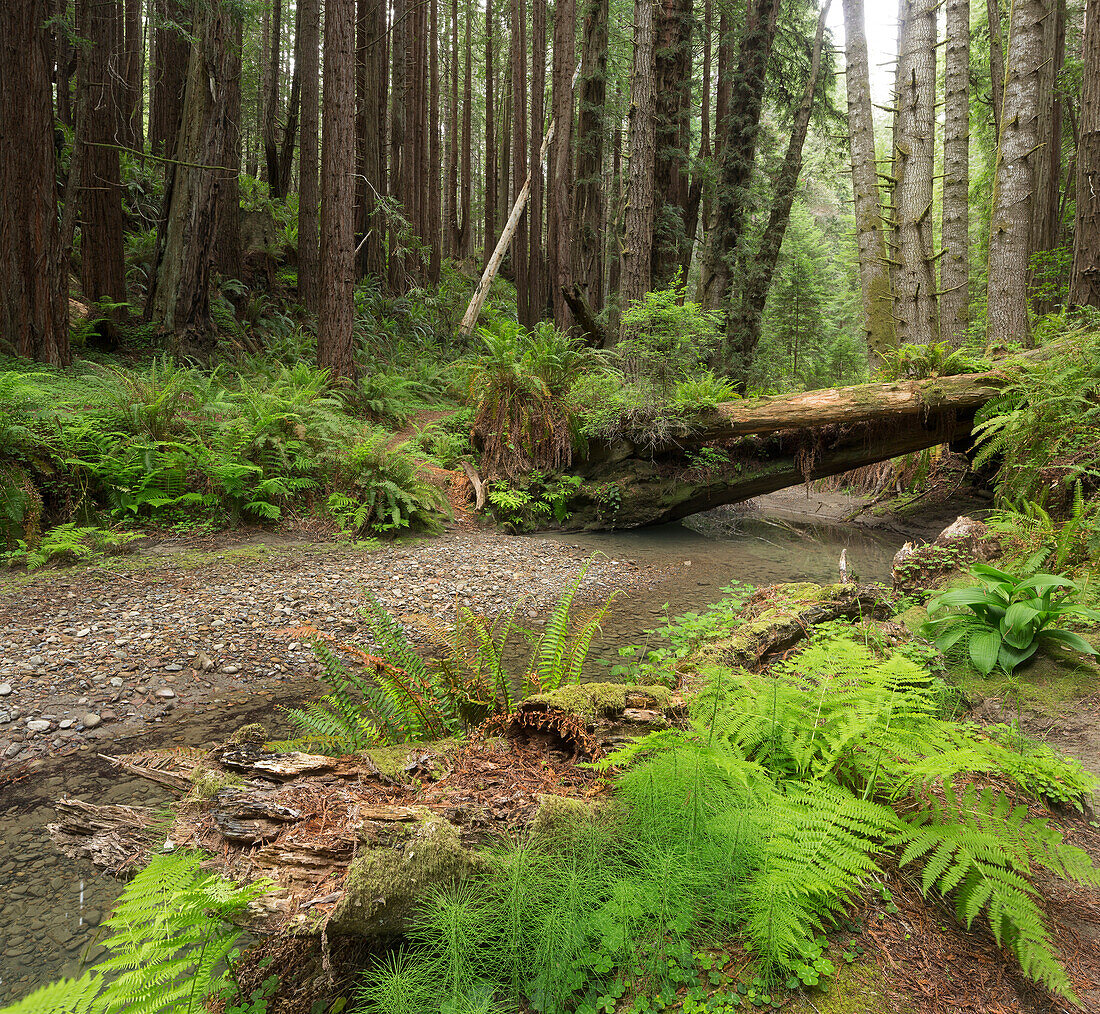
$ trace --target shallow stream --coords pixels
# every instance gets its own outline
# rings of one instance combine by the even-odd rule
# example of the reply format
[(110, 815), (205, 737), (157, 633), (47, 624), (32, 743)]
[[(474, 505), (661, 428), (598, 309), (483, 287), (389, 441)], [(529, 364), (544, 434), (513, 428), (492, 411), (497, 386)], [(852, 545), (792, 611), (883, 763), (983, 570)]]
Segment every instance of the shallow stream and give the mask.
[[(164, 789), (140, 778), (116, 774), (90, 749), (67, 757), (51, 759), (21, 780), (0, 789), (0, 1004), (7, 1004), (60, 975), (77, 975), (82, 955), (94, 960), (103, 949), (94, 943), (121, 884), (97, 872), (90, 862), (67, 860), (54, 850), (44, 826), (55, 817), (51, 802), (63, 793), (101, 804), (166, 806), (173, 797)], [(671, 615), (695, 610), (720, 598), (722, 588), (734, 580), (759, 586), (784, 581), (837, 581), (840, 552), (846, 550), (849, 572), (865, 580), (885, 580), (889, 575), (891, 559), (904, 538), (847, 527), (815, 526), (785, 521), (717, 515), (692, 520), (693, 528), (678, 524), (653, 529), (588, 535), (542, 536), (530, 540), (534, 554), (541, 538), (553, 538), (619, 559), (666, 568), (668, 575), (653, 591), (618, 597), (594, 649), (597, 656), (614, 657), (619, 646), (641, 641), (645, 632)], [(258, 693), (197, 714), (178, 709), (153, 733), (136, 740), (96, 743), (100, 753), (119, 753), (162, 746), (207, 744), (222, 738), (245, 722), (262, 719), (274, 735), (282, 735), (274, 705), (296, 700), (294, 686), (282, 684), (277, 701), (271, 693)], [(315, 693), (317, 685), (303, 680), (296, 698)]]

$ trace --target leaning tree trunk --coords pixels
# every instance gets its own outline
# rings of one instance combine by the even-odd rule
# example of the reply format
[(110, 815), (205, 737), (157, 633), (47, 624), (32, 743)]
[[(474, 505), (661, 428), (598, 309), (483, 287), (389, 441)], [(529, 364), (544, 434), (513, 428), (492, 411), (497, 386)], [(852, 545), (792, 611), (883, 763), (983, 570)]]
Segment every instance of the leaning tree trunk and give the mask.
[(940, 315), (942, 338), (954, 345), (961, 345), (967, 335), (968, 323), (969, 238), (968, 233), (969, 139), (969, 54), (970, 8), (969, 0), (947, 0), (947, 41), (945, 75), (944, 145), (944, 179), (942, 195), (942, 243)]
[(831, 0), (825, 0), (820, 12), (813, 44), (810, 69), (799, 105), (795, 113), (790, 140), (784, 161), (777, 176), (769, 219), (753, 257), (742, 256), (739, 265), (743, 286), (740, 301), (736, 305), (736, 330), (741, 343), (733, 348), (738, 360), (726, 364), (737, 381), (741, 394), (747, 391), (749, 375), (760, 336), (764, 309), (787, 226), (802, 165), (802, 154), (818, 86), (825, 22)]
[(894, 312), (899, 342), (926, 344), (939, 340), (939, 320), (932, 244), (933, 235), (934, 119), (936, 75), (935, 60), (938, 0), (906, 0), (906, 15), (899, 43), (898, 92), (895, 96), (897, 122), (894, 169), (894, 208), (897, 241), (894, 292)]
[(50, 13), (46, 0), (26, 0), (0, 4), (0, 104), (0, 192), (5, 195), (0, 207), (0, 343), (20, 355), (57, 366), (69, 366), (68, 251), (61, 248), (57, 215), (56, 172), (50, 75), (45, 24)]
[[(318, 365), (329, 370), (334, 380), (354, 380), (356, 371), (353, 357), (354, 335), (354, 234), (355, 98), (355, 0), (326, 0), (324, 32), (324, 96), (321, 163), (320, 286), (318, 329)], [(404, 55), (395, 48), (395, 59), (402, 60)]]
[(205, 358), (213, 352), (215, 338), (209, 323), (209, 280), (216, 240), (218, 196), (226, 175), (226, 147), (231, 129), (228, 91), (232, 70), (231, 40), (236, 6), (227, 0), (205, 0), (195, 6), (194, 40), (188, 70), (182, 119), (177, 149), (178, 160), (170, 164), (165, 199), (167, 212), (159, 244), (154, 286), (150, 294), (151, 315), (172, 332), (175, 350)]
[[(120, 67), (119, 22), (117, 5), (96, 0), (81, 0), (80, 29), (88, 41), (81, 53), (86, 67), (82, 79), (87, 93), (81, 98), (85, 143), (81, 189), (81, 286), (86, 298), (93, 302), (125, 303), (127, 298), (124, 271), (124, 244), (119, 152), (120, 98), (122, 94)], [(116, 319), (119, 311), (113, 310), (105, 315)]]
[[(716, 216), (712, 239), (713, 272), (709, 278), (710, 288), (704, 295), (704, 302), (708, 309), (726, 311), (732, 266), (744, 221), (760, 123), (767, 70), (774, 42), (780, 0), (753, 0), (743, 34), (739, 61), (731, 82), (731, 96), (725, 123), (718, 123), (723, 134), (716, 202)], [(732, 346), (733, 336), (728, 332), (728, 319), (726, 343)]]
[(608, 0), (586, 0), (584, 8), (579, 110), (577, 133), (577, 161), (572, 210), (573, 244), (572, 278), (580, 293), (595, 312), (603, 307), (603, 192), (601, 176), (603, 159), (603, 141), (606, 130), (605, 106), (608, 51)]
[(1100, 307), (1100, 0), (1089, 0), (1086, 13), (1083, 49), (1083, 83), (1076, 172), (1076, 202), (1075, 233), (1070, 298), (1072, 304)]
[(1023, 342), (1029, 339), (1027, 287), (1030, 227), (1034, 196), (1032, 155), (1038, 143), (1039, 84), (1043, 52), (1043, 22), (1047, 13), (1045, 0), (1015, 0), (1011, 18), (1001, 136), (998, 154), (991, 221), (988, 295), (989, 340), (996, 343)]
[(891, 288), (883, 230), (882, 208), (876, 161), (863, 0), (844, 0), (846, 48), (846, 79), (849, 135), (861, 292), (862, 326), (871, 363), (875, 365), (895, 343), (891, 304)]
[(655, 63), (654, 49), (653, 0), (635, 0), (634, 46), (631, 94), (627, 199), (622, 257), (621, 306), (625, 309), (635, 302), (641, 300), (650, 289), (654, 219), (655, 112), (656, 102), (654, 81)]
[(301, 122), (300, 133), (298, 233), (298, 290), (300, 302), (311, 312), (317, 312), (320, 268), (318, 246), (319, 180), (318, 171), (320, 66), (319, 59), (320, 33), (320, 0), (297, 0), (301, 14), (301, 29), (296, 38), (296, 63), (301, 64)]

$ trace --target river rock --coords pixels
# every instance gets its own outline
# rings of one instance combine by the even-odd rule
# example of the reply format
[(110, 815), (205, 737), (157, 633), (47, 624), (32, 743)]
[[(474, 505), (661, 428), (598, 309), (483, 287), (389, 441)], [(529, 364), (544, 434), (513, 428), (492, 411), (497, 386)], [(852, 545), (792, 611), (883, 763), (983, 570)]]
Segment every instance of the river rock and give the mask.
[(83, 716), (82, 722), (86, 729), (94, 729), (100, 725), (102, 721), (100, 715), (93, 713), (88, 713)]
[(12, 694), (13, 690), (9, 683), (2, 683), (0, 686), (0, 697), (6, 697)]
[(932, 543), (918, 546), (907, 541), (895, 556), (892, 567), (893, 588), (899, 592), (908, 593), (937, 585), (948, 575), (966, 569), (975, 562), (988, 562), (998, 555), (1000, 548), (998, 540), (992, 537), (985, 523), (966, 516), (960, 516), (939, 534)]
[(51, 722), (39, 719), (37, 720), (27, 720), (26, 727), (30, 732), (39, 733), (50, 731)]
[(156, 690), (156, 696), (162, 699), (168, 700), (177, 697), (175, 691), (170, 688), (164, 687)]

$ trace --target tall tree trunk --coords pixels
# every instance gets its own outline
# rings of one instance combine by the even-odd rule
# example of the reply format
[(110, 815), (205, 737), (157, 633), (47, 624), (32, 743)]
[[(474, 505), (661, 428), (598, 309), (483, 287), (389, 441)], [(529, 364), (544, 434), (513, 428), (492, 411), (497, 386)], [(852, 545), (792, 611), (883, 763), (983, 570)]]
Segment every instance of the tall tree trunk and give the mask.
[(555, 124), (555, 132), (551, 147), (548, 187), (548, 241), (549, 276), (555, 325), (563, 331), (571, 325), (572, 317), (562, 292), (571, 287), (571, 236), (570, 219), (573, 183), (573, 82), (576, 56), (575, 51), (576, 11), (575, 0), (558, 0), (555, 8), (553, 50), (552, 91), (552, 118)]
[(735, 328), (741, 344), (731, 350), (734, 354), (727, 362), (727, 366), (738, 380), (739, 391), (747, 392), (749, 376), (761, 332), (763, 313), (788, 222), (803, 161), (802, 154), (818, 87), (825, 23), (831, 0), (825, 0), (820, 12), (812, 48), (811, 65), (799, 105), (795, 111), (789, 143), (784, 161), (777, 176), (770, 214), (757, 249), (751, 258), (742, 254), (738, 270), (743, 284)]
[(894, 289), (894, 312), (899, 342), (926, 344), (939, 340), (939, 322), (932, 243), (933, 223), (934, 120), (936, 73), (935, 61), (938, 0), (906, 0), (907, 11), (899, 44), (899, 92), (894, 96), (897, 109), (897, 134), (895, 142), (894, 197), (897, 237), (896, 267)]
[(499, 169), (500, 183), (497, 198), (498, 218), (500, 211), (506, 212), (512, 207), (510, 181), (511, 124), (512, 116), (512, 64), (513, 60), (511, 47), (513, 43), (510, 38), (507, 64), (503, 69), (503, 77), (501, 93), (501, 142), (497, 162)]
[(361, 251), (357, 274), (379, 279), (383, 273), (383, 256), (382, 239), (384, 224), (378, 209), (378, 196), (385, 188), (382, 161), (385, 113), (382, 100), (386, 70), (384, 59), (384, 11), (380, 0), (357, 0), (358, 51), (356, 92), (357, 128), (357, 211), (356, 234), (360, 237)]
[(484, 227), (484, 263), (488, 264), (495, 245), (496, 191), (496, 180), (497, 174), (495, 129), (493, 49), (493, 29), (492, 0), (486, 0), (485, 5), (485, 164)]
[(451, 0), (450, 12), (451, 43), (449, 89), (450, 95), (444, 159), (444, 255), (459, 258), (462, 243), (459, 228), (458, 187), (459, 102), (459, 75), (458, 71), (459, 55), (458, 0)]
[(599, 312), (603, 306), (604, 194), (602, 181), (604, 137), (607, 131), (605, 109), (608, 51), (608, 0), (584, 0), (579, 109), (577, 135), (577, 167), (573, 195), (572, 224), (574, 229), (572, 279), (580, 294), (594, 311)]
[[(732, 92), (733, 59), (732, 54), (732, 29), (727, 7), (720, 7), (715, 114), (714, 151), (714, 169), (720, 164), (723, 142), (728, 130), (729, 111)], [(706, 184), (706, 207), (703, 220), (704, 230), (703, 253), (698, 294), (698, 303), (707, 306), (708, 294), (714, 292), (717, 284), (716, 273), (718, 269), (716, 242), (714, 197), (717, 189), (717, 182), (712, 175)]]
[(863, 0), (844, 0), (846, 48), (846, 77), (849, 136), (861, 289), (862, 325), (870, 360), (873, 364), (894, 345), (890, 282), (883, 231), (881, 199), (877, 172)]
[[(391, 29), (389, 34), (392, 66), (391, 103), (390, 118), (389, 193), (403, 203), (408, 185), (406, 179), (405, 122), (406, 115), (405, 100), (406, 60), (405, 56), (406, 16), (406, 0), (393, 0)], [(406, 291), (407, 281), (402, 231), (398, 223), (391, 222), (388, 232), (388, 280), (391, 291), (399, 295)]]
[(691, 30), (693, 17), (691, 0), (660, 0), (655, 35), (655, 106), (656, 118), (654, 184), (654, 238), (651, 257), (651, 280), (654, 287), (662, 288), (674, 282), (680, 266), (686, 229), (684, 217), (687, 202), (691, 101)]
[[(324, 95), (321, 162), (320, 279), (317, 356), (318, 365), (329, 370), (334, 380), (355, 380), (354, 348), (354, 230), (353, 226), (355, 143), (355, 0), (326, 0), (324, 31)], [(395, 58), (400, 58), (400, 52), (395, 48)]]
[(217, 197), (217, 235), (213, 265), (225, 278), (240, 278), (242, 270), (240, 216), (240, 193), (239, 178), (242, 160), (241, 133), (243, 20), (235, 17), (232, 24), (232, 36), (228, 44), (227, 77), (225, 83), (227, 111), (226, 118), (225, 164), (227, 171), (219, 182)]
[(293, 161), (297, 138), (300, 109), (301, 66), (296, 59), (293, 68), (287, 106), (287, 117), (284, 125), (282, 146), (279, 157), (279, 193), (285, 198), (291, 188)]
[(1076, 209), (1072, 276), (1069, 299), (1072, 304), (1100, 307), (1100, 0), (1088, 0), (1085, 19), (1083, 50), (1083, 83), (1076, 171)]
[(694, 176), (690, 184), (684, 218), (686, 232), (681, 253), (680, 276), (685, 286), (684, 297), (698, 230), (701, 202), (704, 221), (710, 214), (709, 193), (704, 200), (705, 181), (712, 156), (710, 113), (711, 74), (712, 69), (711, 42), (712, 17), (711, 0), (704, 0), (703, 41), (703, 64), (700, 129), (700, 144)]
[[(526, 25), (527, 15), (525, 0), (512, 0), (512, 40), (511, 44), (513, 132), (512, 153), (512, 203), (517, 199), (526, 179), (528, 166)], [(528, 220), (526, 211), (520, 218), (511, 247), (511, 264), (517, 292), (517, 310), (519, 323), (529, 328), (534, 324), (531, 310), (529, 280)]]
[[(474, 227), (471, 215), (472, 163), (473, 142), (472, 125), (472, 39), (473, 27), (471, 1), (467, 0), (467, 9), (464, 52), (464, 76), (462, 125), (463, 135), (461, 164), (460, 201), (461, 222), (459, 228), (459, 244), (456, 255), (464, 260), (470, 257), (474, 240)], [(486, 186), (487, 201), (490, 187)], [(486, 94), (489, 89), (487, 81)]]
[(437, 285), (440, 279), (442, 227), (440, 197), (443, 184), (439, 136), (440, 130), (440, 91), (438, 41), (438, 0), (431, 0), (429, 22), (429, 84), (430, 88), (428, 118), (429, 143), (428, 158), (429, 164), (427, 217), (430, 253), (428, 279), (430, 284)]
[(278, 155), (277, 126), (279, 109), (282, 0), (271, 0), (271, 22), (270, 45), (265, 80), (266, 91), (264, 104), (263, 141), (267, 181), (272, 199), (278, 200), (283, 197), (280, 187), (280, 179)]
[(1015, 0), (1011, 16), (1006, 75), (1005, 95), (991, 219), (988, 295), (989, 339), (996, 343), (1021, 342), (1029, 339), (1027, 284), (1029, 257), (1030, 224), (1034, 199), (1034, 182), (1031, 156), (1039, 142), (1038, 129), (1039, 84), (1043, 54), (1043, 21), (1047, 13), (1045, 0)]
[[(1065, 45), (1065, 0), (1045, 0), (1049, 12), (1044, 20), (1043, 55), (1040, 71), (1038, 128), (1039, 146), (1032, 155), (1035, 194), (1028, 255), (1052, 251), (1058, 245), (1060, 192), (1062, 173), (1062, 103), (1057, 81), (1064, 63)], [(1049, 312), (1053, 306), (1051, 300), (1045, 297), (1045, 279), (1037, 279), (1032, 270), (1029, 274), (1029, 289), (1037, 314)]]
[(718, 124), (723, 134), (718, 187), (716, 194), (716, 219), (713, 231), (714, 267), (710, 290), (704, 293), (704, 303), (709, 309), (726, 310), (732, 266), (744, 221), (750, 180), (754, 164), (767, 70), (773, 46), (780, 0), (753, 0), (744, 29), (738, 65), (732, 76), (728, 111), (725, 124)]
[(125, 47), (123, 63), (124, 99), (122, 109), (125, 144), (139, 150), (143, 147), (142, 83), (142, 64), (143, 42), (141, 15), (141, 0), (124, 0), (124, 25)]
[(190, 51), (189, 35), (192, 25), (191, 15), (185, 0), (156, 0), (156, 8), (160, 20), (154, 33), (154, 83), (152, 88), (149, 131), (151, 151), (155, 154), (171, 158), (175, 156)]
[(942, 195), (942, 244), (944, 252), (941, 264), (941, 332), (943, 339), (954, 345), (960, 345), (966, 337), (969, 323), (969, 244), (968, 229), (969, 145), (969, 62), (970, 0), (948, 0), (946, 19), (947, 42), (945, 72), (944, 143), (944, 179)]
[(530, 289), (530, 316), (533, 323), (543, 317), (546, 301), (546, 287), (545, 278), (546, 264), (543, 248), (543, 219), (544, 187), (542, 144), (545, 128), (546, 24), (546, 0), (532, 0), (532, 71), (530, 109), (529, 173), (531, 180), (528, 208), (529, 246), (528, 282)]
[(643, 298), (650, 289), (654, 219), (655, 111), (656, 105), (654, 78), (655, 68), (653, 12), (653, 0), (635, 0), (633, 63), (631, 96), (627, 200), (622, 258), (621, 306), (624, 310)]
[(1000, 0), (986, 0), (987, 21), (990, 43), (990, 76), (995, 138), (999, 139), (1000, 135), (1005, 83), (1003, 42), (1001, 20)]
[(0, 342), (19, 355), (58, 366), (70, 365), (67, 250), (61, 246), (57, 216), (56, 171), (48, 41), (44, 26), (51, 12), (45, 0), (24, 0), (0, 5), (0, 97), (0, 192), (6, 196), (0, 205)]
[(320, 36), (320, 0), (297, 0), (301, 12), (300, 31), (296, 38), (296, 63), (301, 65), (302, 92), (301, 97), (301, 133), (299, 171), (298, 245), (298, 292), (300, 301), (311, 312), (318, 311), (319, 274), (320, 270), (318, 240), (319, 188), (318, 166), (319, 148)]
[(97, 0), (81, 0), (80, 31), (88, 41), (81, 54), (86, 63), (82, 116), (86, 116), (81, 202), (81, 286), (87, 300), (124, 303), (126, 299), (119, 151), (120, 104), (121, 88), (118, 5)]
[[(608, 339), (613, 341), (619, 330), (619, 316), (622, 304), (618, 296), (621, 288), (622, 214), (623, 179), (622, 166), (623, 133), (621, 119), (616, 114), (611, 131), (612, 155), (611, 180), (611, 199), (607, 245), (607, 286), (609, 314)], [(615, 110), (621, 109), (622, 96), (621, 85), (617, 84), (616, 91)]]
[(76, 52), (70, 41), (70, 34), (74, 24), (68, 0), (55, 0), (56, 4), (54, 15), (57, 21), (53, 39), (55, 50), (54, 54), (57, 118), (67, 126), (73, 126), (72, 101), (70, 79), (75, 70), (75, 62)]
[(236, 6), (227, 0), (202, 0), (195, 5), (194, 36), (186, 81), (184, 104), (177, 148), (178, 161), (169, 165), (165, 199), (167, 212), (159, 240), (155, 282), (148, 301), (152, 316), (173, 332), (175, 350), (206, 357), (213, 351), (214, 339), (209, 320), (209, 279), (215, 246), (219, 191), (226, 177), (225, 167), (227, 140), (230, 132), (228, 83), (232, 72), (231, 40)]

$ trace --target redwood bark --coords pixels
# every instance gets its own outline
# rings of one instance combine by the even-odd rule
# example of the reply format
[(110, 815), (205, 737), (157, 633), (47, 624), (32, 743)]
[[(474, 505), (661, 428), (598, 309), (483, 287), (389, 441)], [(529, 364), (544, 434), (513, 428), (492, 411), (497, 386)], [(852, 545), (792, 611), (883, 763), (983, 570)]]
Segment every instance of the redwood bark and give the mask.
[(143, 146), (142, 69), (143, 37), (141, 19), (141, 0), (124, 0), (124, 31), (125, 43), (123, 63), (123, 98), (122, 113), (125, 143), (139, 151)]
[(545, 270), (546, 264), (543, 248), (543, 214), (544, 192), (543, 158), (541, 154), (545, 125), (546, 21), (546, 0), (532, 0), (531, 66), (532, 70), (530, 106), (529, 174), (531, 180), (528, 206), (529, 248), (528, 281), (530, 292), (530, 317), (533, 324), (543, 316), (546, 302)]
[(384, 223), (378, 208), (378, 194), (384, 193), (385, 187), (382, 153), (385, 115), (382, 100), (386, 70), (384, 62), (384, 10), (379, 0), (357, 0), (357, 62), (356, 107), (357, 129), (357, 210), (356, 233), (362, 245), (357, 274), (379, 279), (383, 273), (383, 254), (382, 239)]
[(451, 45), (449, 68), (449, 101), (444, 159), (444, 256), (460, 258), (461, 240), (459, 228), (458, 186), (459, 104), (459, 76), (458, 69), (459, 55), (458, 0), (451, 0), (450, 11)]
[[(527, 101), (526, 0), (512, 0), (512, 41), (511, 45), (513, 142), (512, 147), (512, 202), (517, 199), (526, 181), (528, 161)], [(511, 263), (517, 295), (517, 311), (519, 323), (529, 328), (533, 325), (529, 283), (528, 216), (525, 210), (518, 222), (511, 248)]]
[(562, 293), (571, 287), (571, 239), (570, 216), (572, 204), (573, 169), (573, 78), (575, 67), (575, 0), (558, 0), (555, 8), (554, 27), (552, 86), (552, 118), (555, 124), (555, 134), (551, 145), (548, 190), (549, 209), (548, 224), (548, 242), (549, 276), (555, 325), (563, 331), (571, 325), (572, 317)]
[(602, 180), (604, 139), (607, 129), (605, 109), (608, 50), (608, 0), (586, 0), (583, 12), (583, 32), (577, 141), (576, 178), (573, 191), (572, 223), (574, 232), (572, 278), (581, 295), (597, 314), (603, 307), (604, 193)]
[(301, 129), (299, 169), (298, 246), (298, 288), (300, 301), (311, 312), (317, 312), (320, 267), (318, 244), (319, 187), (318, 168), (319, 147), (320, 37), (320, 0), (297, 0), (301, 11), (301, 28), (296, 39), (296, 62), (301, 64)]
[(428, 282), (437, 286), (440, 277), (442, 250), (441, 188), (443, 184), (439, 136), (440, 130), (440, 92), (438, 38), (438, 0), (431, 0), (429, 32), (429, 83), (430, 89), (428, 119), (429, 142), (428, 159), (429, 163), (427, 219), (430, 254), (428, 270)]
[(691, 0), (660, 0), (655, 36), (655, 97), (654, 238), (651, 257), (651, 281), (654, 288), (663, 288), (676, 281), (681, 261), (686, 232), (684, 217), (687, 203), (691, 100), (691, 30), (693, 17)]
[(485, 7), (485, 167), (484, 222), (484, 248), (483, 261), (487, 265), (495, 246), (495, 205), (497, 172), (494, 112), (493, 25), (492, 0), (486, 0)]
[(703, 56), (700, 143), (695, 172), (689, 189), (684, 218), (686, 232), (682, 252), (680, 276), (685, 286), (684, 295), (686, 300), (686, 286), (696, 241), (701, 209), (704, 221), (708, 218), (710, 211), (710, 195), (705, 185), (704, 178), (707, 174), (712, 156), (710, 117), (710, 103), (712, 60), (711, 53), (711, 29), (712, 23), (711, 0), (704, 0), (703, 38), (702, 48)]
[(820, 12), (812, 47), (811, 64), (799, 105), (795, 111), (789, 143), (784, 161), (777, 176), (769, 218), (763, 232), (757, 249), (752, 257), (742, 256), (739, 273), (743, 281), (735, 328), (740, 343), (731, 350), (737, 361), (728, 360), (726, 365), (737, 379), (741, 393), (747, 392), (749, 375), (760, 336), (764, 310), (789, 218), (803, 162), (802, 153), (818, 88), (825, 23), (831, 0), (825, 0)]
[[(392, 64), (389, 165), (390, 194), (404, 202), (407, 188), (406, 174), (405, 125), (406, 109), (405, 104), (406, 60), (405, 55), (406, 15), (406, 0), (393, 0), (392, 26), (389, 34)], [(391, 291), (399, 295), (408, 288), (401, 226), (391, 221), (388, 231), (388, 280)]]
[(846, 78), (849, 138), (861, 291), (862, 327), (872, 365), (895, 344), (891, 305), (890, 277), (886, 259), (880, 190), (877, 172), (863, 0), (844, 0), (846, 48)]
[(621, 303), (623, 309), (642, 299), (650, 289), (654, 217), (655, 111), (653, 0), (635, 0), (634, 43), (631, 98), (627, 200), (622, 260)]
[(225, 84), (227, 109), (226, 118), (225, 165), (227, 169), (219, 183), (217, 201), (217, 236), (213, 266), (226, 278), (240, 278), (242, 273), (240, 215), (240, 192), (239, 179), (242, 161), (241, 132), (241, 112), (242, 96), (241, 89), (242, 65), (243, 24), (241, 19), (234, 17), (227, 57), (227, 78)]
[[(716, 196), (716, 219), (713, 231), (713, 270), (709, 290), (703, 294), (707, 308), (725, 311), (732, 267), (745, 216), (750, 178), (754, 164), (767, 70), (773, 47), (780, 0), (753, 0), (743, 34), (739, 61), (730, 83), (730, 99), (725, 123), (719, 125), (723, 135), (718, 186)], [(732, 340), (727, 323), (727, 342)]]
[(1039, 85), (1043, 55), (1043, 21), (1047, 13), (1045, 0), (1015, 0), (1011, 19), (1002, 125), (994, 189), (989, 256), (988, 311), (990, 340), (997, 343), (1022, 342), (1029, 339), (1027, 284), (1029, 253), (1030, 224), (1034, 200), (1034, 176), (1031, 156), (1039, 142), (1038, 129)]
[(292, 71), (291, 84), (287, 105), (287, 117), (284, 125), (282, 145), (279, 155), (279, 193), (284, 199), (291, 189), (293, 161), (297, 138), (300, 110), (301, 66), (296, 60)]
[(183, 112), (177, 148), (179, 160), (169, 164), (165, 199), (167, 214), (160, 236), (155, 283), (148, 297), (151, 314), (173, 333), (175, 350), (206, 357), (213, 351), (214, 339), (209, 320), (209, 279), (215, 247), (220, 189), (227, 177), (225, 167), (227, 140), (230, 132), (228, 90), (233, 65), (229, 42), (232, 36), (235, 5), (225, 0), (206, 0), (195, 7), (194, 41), (188, 66)]
[[(322, 118), (320, 249), (320, 282), (317, 349), (318, 365), (329, 370), (334, 381), (355, 380), (354, 347), (354, 236), (353, 221), (355, 146), (355, 0), (326, 0), (324, 32), (324, 104)], [(395, 58), (401, 58), (395, 47)]]
[(81, 194), (81, 286), (86, 298), (92, 302), (126, 303), (120, 170), (118, 145), (120, 140), (120, 67), (119, 22), (117, 5), (96, 0), (81, 0), (79, 26), (88, 43), (82, 48), (82, 57), (86, 62), (83, 78), (82, 116), (86, 117)]
[[(463, 134), (461, 163), (460, 204), (461, 221), (459, 227), (459, 245), (456, 255), (464, 260), (472, 253), (474, 235), (474, 227), (471, 215), (472, 161), (473, 145), (472, 122), (472, 26), (473, 28), (471, 3), (467, 0), (467, 10), (464, 52), (465, 56), (463, 98), (462, 126)], [(486, 200), (488, 197), (488, 187), (486, 187)]]
[(270, 42), (267, 67), (265, 73), (265, 90), (263, 132), (263, 143), (265, 159), (265, 171), (271, 197), (276, 200), (281, 198), (277, 135), (279, 100), (282, 4), (280, 0), (272, 0)]
[(0, 205), (0, 342), (19, 355), (58, 366), (69, 366), (68, 250), (61, 247), (57, 214), (56, 174), (50, 70), (49, 42), (44, 26), (51, 12), (45, 0), (0, 4), (0, 153), (0, 193), (6, 195)]
[(1070, 299), (1071, 304), (1100, 307), (1100, 0), (1087, 0), (1083, 46), (1083, 83), (1076, 171), (1076, 203), (1075, 234)]
[(149, 134), (152, 153), (170, 158), (175, 156), (190, 50), (188, 35), (191, 31), (192, 21), (189, 7), (184, 0), (155, 0), (159, 20), (154, 35), (154, 79), (152, 89)]
[(904, 26), (899, 41), (899, 58), (894, 171), (894, 202), (897, 242), (894, 287), (894, 314), (898, 341), (925, 344), (938, 341), (940, 331), (932, 243), (933, 217), (934, 138), (936, 19), (939, 0), (907, 0)]
[(940, 303), (942, 338), (954, 345), (960, 345), (966, 337), (969, 323), (969, 247), (968, 224), (969, 158), (969, 54), (970, 8), (969, 0), (948, 0), (946, 16), (947, 42), (945, 72), (944, 142), (944, 179), (942, 197), (942, 244), (944, 251), (941, 262)]

